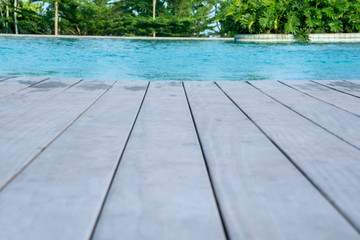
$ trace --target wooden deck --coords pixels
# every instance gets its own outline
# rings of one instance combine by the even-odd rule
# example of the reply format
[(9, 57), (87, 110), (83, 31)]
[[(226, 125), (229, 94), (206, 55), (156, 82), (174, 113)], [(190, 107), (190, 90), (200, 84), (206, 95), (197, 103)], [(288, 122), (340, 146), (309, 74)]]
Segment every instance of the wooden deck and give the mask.
[(360, 239), (360, 81), (297, 81), (203, 82), (110, 81), (71, 79), (50, 79), (19, 77), (8, 79), (0, 76), (0, 239), (187, 239), (281, 239), (286, 240), (307, 239)]

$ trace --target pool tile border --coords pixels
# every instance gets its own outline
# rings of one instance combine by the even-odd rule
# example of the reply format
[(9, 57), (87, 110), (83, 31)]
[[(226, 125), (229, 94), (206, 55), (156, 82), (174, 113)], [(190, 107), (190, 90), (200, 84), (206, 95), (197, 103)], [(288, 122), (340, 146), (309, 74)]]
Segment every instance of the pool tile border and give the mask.
[[(292, 34), (236, 34), (234, 38), (235, 42), (295, 42), (294, 38)], [(318, 43), (335, 42), (360, 42), (360, 33), (322, 33), (320, 34), (309, 34), (310, 42)]]

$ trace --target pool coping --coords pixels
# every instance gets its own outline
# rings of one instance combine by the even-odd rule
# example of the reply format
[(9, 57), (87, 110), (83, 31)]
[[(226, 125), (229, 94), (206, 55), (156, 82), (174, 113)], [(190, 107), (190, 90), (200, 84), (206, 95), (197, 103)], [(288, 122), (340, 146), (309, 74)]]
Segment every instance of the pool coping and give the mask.
[[(295, 42), (294, 36), (291, 34), (236, 34), (234, 38), (235, 42), (276, 42), (274, 43), (281, 42)], [(356, 42), (360, 42), (360, 33), (323, 33), (319, 34), (309, 34), (310, 42), (317, 43), (329, 43)]]
[(100, 36), (78, 35), (52, 35), (30, 34), (0, 34), (0, 37), (17, 37), (38, 38), (59, 38), (72, 39), (76, 38), (93, 39), (118, 39), (139, 40), (198, 40), (217, 41), (234, 41), (234, 38), (211, 38), (189, 37), (138, 37), (116, 36)]
[[(56, 38), (75, 39), (79, 38), (88, 39), (116, 39), (139, 40), (165, 40), (198, 41), (228, 41), (243, 42), (266, 43), (266, 42), (273, 43), (286, 43), (295, 42), (294, 36), (291, 34), (237, 34), (232, 38), (210, 38), (188, 37), (138, 37), (116, 36), (99, 36), (77, 35), (57, 35), (27, 34), (0, 34), (0, 37), (12, 37), (16, 38), (20, 37), (31, 38)], [(360, 42), (360, 33), (319, 33), (315, 34), (309, 34), (310, 42), (315, 43), (331, 43), (354, 42)]]
[[(117, 36), (100, 36), (78, 35), (57, 35), (25, 34), (0, 34), (0, 37), (11, 37), (18, 38), (16, 37), (37, 38), (48, 38), (71, 39), (116, 39), (139, 40), (178, 40), (197, 41), (201, 40), (208, 41), (228, 41), (243, 42), (266, 43), (266, 42), (273, 43), (286, 43), (295, 42), (294, 36), (291, 34), (237, 34), (232, 38), (211, 38), (189, 37), (139, 37)], [(322, 33), (318, 34), (309, 34), (310, 42), (315, 43), (330, 43), (355, 42), (360, 42), (360, 33)]]

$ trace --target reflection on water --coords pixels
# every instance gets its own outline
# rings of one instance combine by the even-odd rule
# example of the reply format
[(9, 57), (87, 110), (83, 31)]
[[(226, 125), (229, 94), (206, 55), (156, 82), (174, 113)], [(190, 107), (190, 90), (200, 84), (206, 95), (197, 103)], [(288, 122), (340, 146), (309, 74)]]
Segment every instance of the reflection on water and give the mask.
[(187, 80), (191, 81), (218, 80), (262, 80), (266, 79), (275, 80), (306, 79), (360, 79), (360, 44), (351, 43), (341, 44), (249, 44), (219, 41), (168, 41), (104, 39), (92, 39), (10, 38), (0, 37), (0, 75), (17, 75), (101, 79), (136, 80)]

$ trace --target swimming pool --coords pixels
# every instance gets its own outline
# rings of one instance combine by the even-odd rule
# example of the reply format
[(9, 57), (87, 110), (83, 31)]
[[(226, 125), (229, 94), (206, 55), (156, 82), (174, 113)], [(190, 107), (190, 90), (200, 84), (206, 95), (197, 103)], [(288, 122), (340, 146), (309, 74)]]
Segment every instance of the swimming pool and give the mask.
[(15, 75), (30, 76), (46, 76), (53, 77), (126, 80), (255, 80), (272, 80), (339, 79), (360, 79), (360, 43), (302, 44), (295, 43), (283, 44), (236, 43), (229, 41), (191, 41), (149, 40), (97, 39), (69, 39), (47, 38), (16, 38), (0, 37), (0, 76), (11, 76)]

